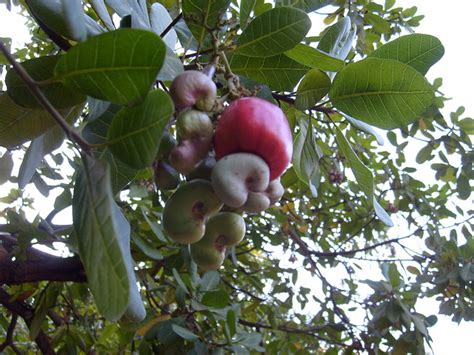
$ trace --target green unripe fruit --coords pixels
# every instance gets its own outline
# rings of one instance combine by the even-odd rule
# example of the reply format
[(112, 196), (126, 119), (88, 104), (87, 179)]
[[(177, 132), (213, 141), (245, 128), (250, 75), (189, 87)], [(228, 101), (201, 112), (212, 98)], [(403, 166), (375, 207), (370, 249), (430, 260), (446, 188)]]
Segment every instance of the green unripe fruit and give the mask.
[(169, 131), (165, 131), (162, 136), (160, 142), (156, 159), (161, 160), (168, 161), (169, 156), (174, 147), (175, 147), (179, 144), (175, 138)]
[(213, 135), (213, 127), (212, 122), (207, 114), (201, 111), (193, 110), (188, 110), (181, 113), (178, 117), (176, 123), (176, 128), (179, 140), (185, 140), (195, 138), (206, 138), (211, 140)]
[(205, 225), (209, 217), (215, 214), (222, 208), (223, 204), (214, 192), (210, 182), (203, 180), (194, 180), (178, 188), (166, 203), (163, 213), (163, 226), (169, 237), (181, 244), (191, 244), (197, 242), (203, 237), (205, 230)]
[(222, 212), (210, 218), (206, 226), (206, 231), (204, 237), (197, 243), (190, 245), (190, 254), (195, 263), (205, 270), (217, 269), (223, 264), (227, 247), (231, 247), (236, 245), (245, 237), (246, 228), (244, 220), (240, 215), (230, 212)]

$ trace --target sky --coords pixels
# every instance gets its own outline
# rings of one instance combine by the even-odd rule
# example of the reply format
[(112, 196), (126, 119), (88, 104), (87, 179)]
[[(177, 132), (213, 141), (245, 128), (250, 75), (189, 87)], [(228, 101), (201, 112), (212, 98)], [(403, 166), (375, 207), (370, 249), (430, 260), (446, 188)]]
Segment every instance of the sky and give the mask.
[[(462, 105), (466, 108), (465, 115), (472, 117), (474, 113), (473, 94), (474, 71), (472, 61), (474, 54), (472, 18), (474, 11), (474, 0), (453, 0), (448, 3), (443, 0), (397, 0), (397, 5), (406, 7), (417, 6), (419, 14), (424, 14), (425, 18), (415, 32), (430, 34), (439, 38), (445, 47), (445, 55), (428, 73), (427, 77), (431, 81), (439, 77), (443, 78), (442, 92), (452, 100), (446, 102), (446, 107), (442, 112), (447, 115)], [(438, 323), (430, 331), (433, 341), (433, 353), (437, 355), (452, 354), (472, 354), (471, 343), (471, 338), (474, 333), (474, 325), (463, 322), (460, 326), (450, 321), (448, 317), (438, 316)], [(22, 24), (22, 19), (14, 16), (5, 11), (4, 6), (0, 4), (0, 37), (12, 37), (15, 45), (20, 46), (23, 40), (28, 37), (28, 31)], [(437, 303), (432, 302), (423, 302), (420, 306), (420, 311), (426, 315), (438, 313)], [(379, 4), (383, 4), (384, 0), (379, 0)]]

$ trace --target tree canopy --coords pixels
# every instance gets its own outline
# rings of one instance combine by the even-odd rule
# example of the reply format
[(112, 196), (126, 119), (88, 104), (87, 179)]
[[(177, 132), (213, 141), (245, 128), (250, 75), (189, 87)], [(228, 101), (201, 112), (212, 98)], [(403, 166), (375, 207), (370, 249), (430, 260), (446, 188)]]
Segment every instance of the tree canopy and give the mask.
[[(0, 180), (0, 317), (1, 351), (12, 353), (39, 351), (44, 353), (243, 354), (264, 352), (269, 354), (346, 353), (423, 353), (430, 342), (429, 328), (437, 322), (436, 313), (450, 315), (455, 322), (474, 321), (474, 250), (471, 197), (473, 119), (463, 115), (463, 107), (452, 113), (443, 112), (442, 80), (427, 81), (425, 74), (444, 54), (443, 45), (436, 37), (414, 31), (423, 18), (415, 7), (401, 8), (394, 1), (344, 0), (285, 1), (243, 0), (126, 0), (9, 0), (1, 2), (8, 8), (19, 7), (32, 37), (22, 48), (13, 49), (9, 38), (0, 38)], [(163, 226), (163, 211), (178, 186), (189, 186), (190, 175), (176, 174), (176, 185), (167, 188), (156, 172), (167, 157), (162, 153), (168, 136), (176, 137), (176, 108), (170, 94), (171, 83), (179, 75), (188, 70), (201, 71), (214, 81), (218, 97), (208, 113), (215, 126), (228, 104), (244, 96), (257, 96), (283, 109), (294, 137), (291, 164), (280, 179), (285, 191), (281, 200), (259, 214), (223, 207), (244, 216), (246, 228), (244, 240), (226, 250), (224, 265), (216, 270), (205, 270), (196, 264), (187, 245), (175, 243)], [(440, 307), (431, 314), (420, 314), (416, 304), (423, 298), (434, 298)]]

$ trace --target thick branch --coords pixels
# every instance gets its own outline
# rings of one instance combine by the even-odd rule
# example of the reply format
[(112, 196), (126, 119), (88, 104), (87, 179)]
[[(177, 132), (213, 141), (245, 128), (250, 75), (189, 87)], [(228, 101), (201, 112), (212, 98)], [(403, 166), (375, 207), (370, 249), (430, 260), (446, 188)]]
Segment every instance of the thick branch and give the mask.
[(63, 282), (67, 281), (78, 282), (85, 282), (87, 281), (81, 261), (78, 257), (63, 258), (59, 257), (51, 257), (51, 259), (19, 261), (0, 261), (0, 284), (5, 284), (12, 285), (32, 282), (45, 281), (58, 281)]

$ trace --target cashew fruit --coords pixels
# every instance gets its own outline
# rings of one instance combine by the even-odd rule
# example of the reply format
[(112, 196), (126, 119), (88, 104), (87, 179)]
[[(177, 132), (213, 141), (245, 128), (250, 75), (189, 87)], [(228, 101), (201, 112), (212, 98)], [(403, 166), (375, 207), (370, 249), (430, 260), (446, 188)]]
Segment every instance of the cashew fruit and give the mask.
[(160, 141), (157, 155), (156, 159), (159, 160), (163, 160), (168, 162), (169, 159), (168, 159), (171, 152), (174, 147), (178, 145), (178, 143), (174, 136), (168, 131), (165, 131), (162, 136)]
[(164, 230), (166, 231), (170, 238), (181, 244), (191, 244), (197, 242), (203, 237), (205, 230), (205, 225), (209, 217), (215, 214), (222, 208), (223, 204), (215, 193), (210, 182), (203, 180), (194, 180), (179, 187), (167, 201), (164, 209), (162, 218)]
[(191, 256), (195, 263), (205, 270), (218, 269), (223, 263), (225, 258), (226, 248), (237, 244), (245, 237), (246, 228), (244, 220), (240, 215), (230, 212), (222, 212), (210, 218), (206, 225), (206, 231), (203, 238), (196, 243), (189, 246)]
[(212, 171), (216, 163), (216, 161), (214, 157), (210, 156), (208, 156), (197, 165), (190, 173), (186, 175), (186, 181), (190, 181), (198, 179), (211, 180)]
[(224, 157), (216, 163), (212, 173), (211, 179), (212, 185), (216, 193), (225, 204), (231, 207), (237, 208), (243, 206), (248, 199), (250, 193), (264, 192), (268, 188), (269, 184), (270, 171), (268, 166), (262, 158), (254, 154), (244, 153), (235, 153)]
[(245, 152), (258, 155), (267, 163), (270, 170), (270, 181), (280, 177), (291, 161), (293, 146), (292, 134), (286, 117), (280, 108), (265, 100), (255, 97), (245, 97), (233, 101), (225, 110), (218, 121), (215, 132), (214, 143), (215, 154), (218, 161), (227, 155), (239, 152)]
[(176, 108), (181, 109), (188, 108), (194, 106), (203, 111), (210, 111), (213, 107), (215, 102), (217, 89), (216, 86), (210, 77), (198, 71), (190, 70), (178, 75), (173, 81), (170, 88), (170, 94), (173, 99)]
[(203, 159), (207, 156), (212, 147), (213, 128), (212, 123), (208, 115), (203, 112), (195, 110), (188, 110), (181, 113), (177, 118), (176, 127), (177, 133), (180, 143), (170, 152), (170, 161), (175, 169), (184, 174), (188, 173)]
[(267, 189), (263, 192), (250, 192), (247, 199), (246, 203), (240, 208), (247, 212), (254, 213), (258, 213), (266, 209), (280, 200), (284, 192), (284, 189), (280, 182), (280, 178), (275, 180), (271, 181)]

